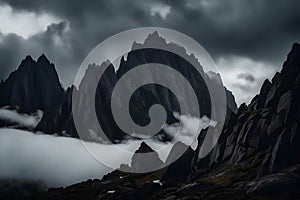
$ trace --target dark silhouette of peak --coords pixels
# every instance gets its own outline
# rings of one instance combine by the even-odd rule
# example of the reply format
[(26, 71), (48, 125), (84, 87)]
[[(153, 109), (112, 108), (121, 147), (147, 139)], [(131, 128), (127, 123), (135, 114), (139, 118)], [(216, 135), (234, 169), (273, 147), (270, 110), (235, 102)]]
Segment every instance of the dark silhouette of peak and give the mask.
[(163, 161), (160, 159), (158, 153), (149, 146), (148, 146), (146, 142), (143, 141), (140, 145), (140, 147), (136, 150), (131, 159), (131, 162), (130, 166), (123, 164), (120, 165), (120, 170), (128, 172), (133, 172), (144, 173), (150, 171), (152, 171), (153, 168), (159, 168), (159, 167), (164, 165)]
[(38, 64), (39, 62), (46, 63), (50, 63), (50, 62), (46, 56), (47, 55), (43, 54), (37, 59)]
[(138, 172), (143, 173), (149, 171), (151, 171), (153, 168), (163, 166), (164, 164), (159, 157), (158, 153), (155, 151), (144, 142), (142, 142), (138, 150), (137, 149), (131, 159), (131, 164), (130, 171), (134, 172)]
[(140, 146), (138, 150), (137, 149), (135, 153), (147, 153), (155, 151), (150, 147), (148, 146), (146, 142), (143, 141)]
[[(45, 199), (50, 199), (54, 197), (61, 199), (71, 198), (74, 192), (83, 196), (90, 195), (92, 190), (95, 194), (93, 198), (105, 199), (109, 198), (118, 199), (141, 199), (145, 197), (149, 199), (299, 199), (300, 169), (300, 69), (300, 51), (299, 44), (294, 44), (281, 71), (276, 73), (271, 81), (267, 80), (263, 83), (259, 94), (254, 97), (249, 105), (243, 104), (239, 107), (237, 113), (231, 113), (224, 123), (222, 131), (217, 143), (209, 154), (202, 159), (201, 148), (205, 135), (209, 129), (202, 130), (198, 137), (198, 148), (194, 151), (189, 148), (181, 157), (166, 168), (151, 173), (137, 174), (128, 174), (115, 171), (105, 176), (105, 180), (97, 180), (80, 183), (64, 189), (48, 191), (45, 195)], [(124, 166), (129, 173), (131, 169), (137, 171), (151, 165), (153, 160), (161, 163), (155, 151), (151, 160), (145, 159), (145, 155), (137, 152), (147, 152), (151, 149), (146, 143), (142, 143), (139, 149), (133, 156), (131, 166)], [(167, 160), (177, 155), (177, 151), (185, 147), (183, 143), (176, 143)], [(111, 180), (109, 187), (102, 187)], [(107, 192), (112, 190), (118, 191), (112, 194)], [(214, 127), (210, 127), (210, 131), (214, 131)], [(217, 132), (219, 127), (215, 126)], [(119, 178), (121, 173), (123, 177)]]
[(27, 55), (23, 61), (29, 61), (33, 62), (34, 61), (32, 57), (30, 56), (32, 55)]
[[(209, 116), (211, 110), (210, 101), (210, 97), (206, 82), (209, 81), (218, 91), (225, 90), (228, 104), (228, 113), (236, 111), (236, 104), (233, 95), (227, 90), (224, 87), (219, 79), (219, 75), (210, 73), (210, 76), (205, 74), (197, 59), (192, 55), (188, 55), (183, 47), (171, 43), (167, 43), (163, 37), (159, 36), (158, 32), (153, 32), (147, 37), (143, 43), (133, 43), (133, 48), (128, 54), (126, 58), (122, 57), (116, 71), (110, 60), (99, 65), (94, 63), (89, 64), (81, 81), (78, 88), (78, 94), (80, 97), (78, 101), (78, 109), (81, 116), (85, 116), (82, 123), (92, 125), (88, 127), (86, 132), (91, 129), (97, 134), (97, 126), (92, 123), (100, 123), (103, 130), (109, 139), (114, 142), (123, 140), (126, 135), (115, 122), (111, 109), (111, 96), (116, 84), (121, 77), (129, 71), (137, 66), (149, 63), (154, 63), (163, 64), (171, 67), (184, 76), (193, 88), (199, 100), (201, 116), (205, 115)], [(180, 112), (180, 108), (178, 99), (170, 89), (156, 84), (147, 84), (141, 87), (133, 93), (130, 102), (129, 108), (132, 119), (141, 126), (148, 124), (150, 119), (148, 113), (149, 108), (154, 104), (160, 104), (167, 110), (167, 123), (172, 124), (178, 121), (173, 115), (174, 112)], [(123, 85), (122, 89), (115, 91), (117, 95), (121, 95), (126, 92), (131, 93), (130, 90), (135, 80), (142, 80), (149, 77), (159, 77), (164, 78), (165, 74), (148, 71), (144, 76), (136, 74)], [(73, 131), (72, 125), (56, 127), (43, 126), (38, 127), (45, 132), (51, 132), (51, 130), (60, 130), (57, 132), (66, 132), (70, 135), (75, 135), (70, 131)], [(184, 86), (178, 85), (177, 80), (168, 73), (168, 85), (177, 85), (182, 90), (183, 97), (187, 97), (183, 101), (187, 103), (189, 94), (184, 90)], [(58, 121), (62, 120), (59, 124), (65, 124), (63, 120), (67, 120), (73, 116), (70, 111), (67, 118), (59, 117), (60, 113), (55, 114), (56, 117), (49, 116), (48, 118), (54, 126)], [(163, 141), (168, 141), (172, 138), (162, 130), (155, 136)], [(97, 122), (90, 117), (91, 110), (96, 108)], [(146, 48), (154, 44), (164, 46), (163, 49)], [(172, 48), (176, 52), (181, 52), (182, 57), (165, 49)], [(199, 65), (200, 73), (193, 67), (192, 63)], [(195, 115), (196, 110), (191, 109), (189, 115)], [(97, 96), (92, 100), (86, 96)], [(92, 91), (96, 91), (96, 95), (88, 93)], [(101, 77), (97, 76), (101, 73), (103, 73)], [(146, 47), (139, 49), (138, 47)], [(95, 104), (95, 107), (90, 105)], [(40, 124), (47, 124), (42, 122)]]
[(26, 58), (22, 60), (20, 65), (19, 66), (17, 70), (10, 74), (10, 76), (14, 74), (14, 72), (16, 72), (18, 70), (28, 70), (32, 68), (34, 66), (35, 62), (30, 55), (28, 55), (25, 57)]
[(159, 35), (157, 31), (156, 31), (152, 33), (148, 35), (148, 36), (145, 40), (143, 44), (145, 45), (152, 44), (167, 44), (166, 40), (162, 37)]
[(300, 50), (300, 44), (296, 43), (294, 43), (292, 47), (292, 49), (289, 54), (288, 53), (287, 59), (284, 63), (283, 68), (281, 72), (282, 73), (286, 73), (295, 71), (299, 71), (300, 69), (300, 56), (299, 58)]
[[(281, 71), (276, 73), (271, 82), (267, 79), (263, 84), (259, 94), (254, 97), (249, 105), (243, 104), (239, 107), (237, 113), (228, 118), (225, 122), (221, 136), (218, 143), (209, 156), (208, 161), (210, 169), (218, 168), (225, 163), (236, 164), (250, 162), (254, 155), (257, 160), (260, 155), (263, 158), (254, 171), (258, 177), (264, 175), (278, 172), (284, 169), (300, 163), (299, 156), (295, 153), (300, 151), (300, 137), (299, 133), (300, 127), (299, 121), (300, 107), (300, 64), (300, 48), (299, 44), (294, 44), (290, 53), (289, 53)], [(198, 165), (203, 167), (203, 160), (199, 160)]]
[(58, 75), (53, 64), (48, 60), (44, 54), (39, 57), (37, 61), (34, 61), (31, 56), (26, 56), (26, 58), (22, 61), (17, 70), (10, 74), (10, 75), (5, 81), (1, 83), (0, 88), (0, 106), (7, 106), (18, 107), (24, 112), (29, 113), (34, 112), (39, 109), (45, 112), (51, 109), (59, 103), (64, 93), (64, 91), (60, 84), (59, 80)]
[(158, 33), (158, 31), (154, 31), (151, 35), (150, 33), (148, 37), (155, 37), (159, 38), (160, 37)]
[(160, 34), (156, 31), (154, 32), (149, 34), (143, 43), (137, 43), (135, 40), (133, 43), (131, 51), (136, 50), (142, 48), (157, 48), (166, 50), (172, 52), (176, 52), (176, 54), (178, 54), (195, 66), (197, 66), (200, 68), (202, 68), (198, 60), (192, 52), (192, 54), (188, 54), (183, 46), (178, 45), (177, 43), (171, 42), (167, 43), (166, 39), (159, 35)]

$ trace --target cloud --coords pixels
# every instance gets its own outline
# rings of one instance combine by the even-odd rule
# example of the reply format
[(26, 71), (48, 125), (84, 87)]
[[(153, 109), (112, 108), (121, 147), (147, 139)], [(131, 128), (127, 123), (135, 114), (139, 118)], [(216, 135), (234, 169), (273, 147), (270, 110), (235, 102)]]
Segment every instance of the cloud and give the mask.
[(169, 5), (159, 4), (153, 4), (151, 5), (150, 3), (149, 8), (149, 10), (151, 15), (154, 16), (158, 15), (159, 16), (163, 19), (166, 19), (167, 15), (170, 13), (171, 7)]
[[(279, 70), (294, 41), (299, 41), (300, 27), (300, 2), (292, 0), (281, 1), (277, 0), (271, 2), (266, 0), (257, 1), (235, 0), (169, 0), (165, 1), (161, 0), (148, 1), (130, 0), (116, 1), (118, 0), (106, 1), (89, 0), (84, 2), (80, 1), (55, 0), (51, 1), (44, 0), (38, 1), (29, 0), (25, 1), (2, 0), (2, 5), (9, 5), (14, 13), (26, 12), (50, 16), (61, 19), (67, 23), (67, 30), (53, 40), (53, 33), (49, 29), (27, 39), (21, 38), (14, 34), (6, 35), (0, 35), (0, 52), (1, 78), (6, 77), (20, 62), (28, 53), (36, 57), (45, 52), (56, 65), (62, 80), (68, 85), (72, 83), (76, 72), (81, 63), (90, 50), (105, 39), (124, 30), (146, 26), (157, 26), (174, 29), (188, 35), (200, 43), (211, 55), (217, 61), (222, 58), (227, 60), (231, 57), (239, 57), (257, 61), (257, 62), (270, 64), (275, 70)], [(54, 23), (49, 27), (52, 27), (59, 23)]]
[(248, 73), (249, 74), (243, 73), (241, 73), (237, 75), (238, 80), (239, 79), (243, 79), (249, 82), (254, 82), (256, 80), (254, 76), (253, 75)]
[(271, 79), (276, 71), (276, 67), (269, 63), (257, 61), (244, 57), (239, 57), (234, 56), (230, 57), (223, 57), (218, 60), (217, 64), (221, 73), (222, 79), (227, 88), (232, 91), (235, 95), (236, 100), (238, 104), (244, 103), (249, 103), (254, 96), (259, 93), (261, 86), (265, 79)]
[(0, 29), (3, 34), (7, 34), (12, 33), (19, 35), (26, 39), (40, 32), (45, 31), (48, 25), (52, 23), (58, 23), (60, 20), (56, 17), (45, 14), (39, 14), (32, 12), (25, 11), (21, 12), (13, 12), (12, 8), (8, 5), (0, 5), (0, 16), (1, 20)]
[(35, 115), (30, 115), (18, 113), (18, 112), (14, 110), (10, 110), (5, 108), (1, 108), (0, 111), (0, 120), (3, 120), (18, 124), (19, 125), (23, 127), (31, 128), (35, 128), (41, 119), (43, 114), (42, 111), (38, 111)]
[(37, 58), (43, 53), (48, 57), (48, 59), (56, 65), (56, 68), (60, 76), (61, 81), (66, 82), (68, 86), (71, 83), (76, 72), (75, 67), (83, 58), (76, 55), (81, 54), (80, 51), (79, 44), (75, 36), (70, 29), (68, 21), (63, 21), (55, 24), (50, 24), (44, 32), (38, 33), (28, 39), (24, 39), (24, 38), (15, 34), (0, 34), (0, 79), (4, 79), (8, 77), (9, 73), (16, 69), (23, 59), (28, 55), (32, 55), (32, 57)]
[[(18, 179), (25, 180), (42, 181), (49, 187), (56, 187), (65, 186), (89, 179), (100, 178), (104, 175), (113, 170), (113, 169), (104, 165), (99, 162), (90, 154), (88, 152), (80, 140), (72, 138), (62, 137), (57, 137), (49, 135), (38, 135), (25, 131), (13, 129), (0, 129), (0, 179)], [(129, 163), (131, 157), (125, 156), (129, 154), (118, 155), (112, 145), (103, 145), (92, 143), (84, 143), (88, 148), (92, 149), (95, 154), (101, 154), (102, 158), (111, 159), (114, 163), (116, 169), (122, 163)], [(125, 150), (124, 152), (129, 151), (131, 152), (138, 148), (140, 141), (130, 141), (129, 143), (121, 144), (118, 147)]]
[[(78, 139), (65, 137), (59, 137), (51, 135), (39, 134), (34, 134), (30, 132), (15, 129), (1, 128), (0, 133), (0, 179), (13, 179), (22, 180), (41, 181), (48, 187), (57, 187), (66, 186), (90, 179), (100, 179), (104, 175), (112, 171), (120, 166), (120, 164), (131, 164), (131, 157), (139, 147), (143, 140), (153, 149), (158, 153), (161, 160), (165, 162), (173, 146), (178, 140), (168, 143), (164, 143), (154, 140), (149, 139), (141, 140), (132, 140), (116, 145), (112, 145), (84, 142)], [(182, 120), (189, 125), (195, 122), (186, 122), (187, 118)], [(185, 136), (183, 135), (180, 139), (184, 139)], [(185, 137), (191, 137), (189, 135)]]
[[(72, 6), (70, 6), (70, 2), (65, 0), (43, 1), (35, 1), (31, 0), (24, 2), (8, 0), (2, 1), (11, 6), (15, 12), (26, 11), (41, 13), (48, 13), (59, 18), (68, 20), (72, 26), (72, 30), (77, 34), (82, 41), (88, 43), (84, 48), (90, 49), (107, 37), (120, 31), (136, 27), (147, 26), (160, 26), (175, 29), (191, 36), (206, 47), (212, 55), (219, 55), (232, 54), (259, 59), (277, 61), (282, 61), (293, 40), (298, 40), (300, 29), (297, 25), (300, 21), (300, 3), (292, 0), (282, 1), (277, 0), (270, 2), (266, 0), (259, 1), (217, 0), (208, 1), (206, 0), (186, 0), (164, 1), (160, 0), (148, 1), (127, 0), (121, 1), (101, 1), (91, 0), (83, 2), (79, 1), (72, 2)], [(159, 20), (150, 16), (148, 8), (151, 7), (154, 13), (168, 13), (166, 20)], [(169, 7), (171, 8), (171, 12), (167, 12)]]
[(205, 128), (209, 125), (215, 125), (208, 118), (204, 117), (200, 119), (189, 116), (180, 116), (175, 113), (174, 116), (181, 121), (181, 124), (166, 125), (164, 128), (168, 134), (177, 135), (176, 139), (168, 143), (164, 143), (154, 140), (149, 139), (141, 140), (131, 140), (120, 144), (112, 145), (84, 142), (76, 138), (60, 137), (42, 134), (34, 134), (30, 132), (14, 129), (4, 128), (0, 129), (0, 179), (13, 179), (22, 180), (41, 181), (48, 187), (55, 187), (66, 186), (89, 179), (94, 179), (99, 178), (119, 167), (121, 163), (130, 165), (132, 156), (143, 140), (153, 149), (157, 151), (161, 160), (165, 161), (174, 144), (179, 141), (191, 146), (195, 149), (197, 145), (197, 138), (200, 128)]
[(174, 113), (174, 117), (180, 121), (181, 122), (170, 125), (166, 124), (163, 129), (168, 134), (174, 137), (173, 143), (178, 142), (182, 142), (187, 145), (192, 147), (195, 150), (198, 144), (197, 137), (201, 130), (206, 128), (209, 126), (215, 126), (216, 124), (215, 122), (211, 121), (208, 117), (204, 116), (205, 117), (200, 118), (184, 115), (179, 115), (178, 113)]

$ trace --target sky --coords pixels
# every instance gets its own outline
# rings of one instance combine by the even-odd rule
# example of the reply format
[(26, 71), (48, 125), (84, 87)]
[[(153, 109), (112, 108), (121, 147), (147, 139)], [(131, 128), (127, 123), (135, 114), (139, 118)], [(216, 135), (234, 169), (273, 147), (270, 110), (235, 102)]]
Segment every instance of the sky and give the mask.
[(264, 79), (272, 77), (276, 71), (280, 70), (281, 66), (294, 42), (300, 42), (300, 1), (288, 0), (207, 0), (112, 0), (106, 1), (94, 0), (80, 1), (54, 0), (30, 0), (26, 1), (0, 0), (0, 79), (6, 79), (10, 72), (17, 68), (23, 58), (29, 54), (36, 58), (43, 53), (55, 64), (64, 87), (72, 85), (76, 73), (82, 61), (95, 46), (107, 38), (122, 31), (134, 28), (150, 26), (158, 26), (177, 30), (191, 37), (202, 45), (209, 53), (217, 64), (225, 86), (232, 91), (236, 97), (237, 103), (249, 102), (254, 95), (259, 92), (260, 87)]

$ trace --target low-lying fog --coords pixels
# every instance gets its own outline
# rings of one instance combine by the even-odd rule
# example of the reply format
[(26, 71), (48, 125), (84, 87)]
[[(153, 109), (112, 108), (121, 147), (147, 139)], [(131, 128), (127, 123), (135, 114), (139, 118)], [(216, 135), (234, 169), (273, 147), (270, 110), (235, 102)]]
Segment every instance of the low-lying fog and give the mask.
[[(43, 134), (37, 134), (26, 131), (10, 128), (0, 128), (0, 179), (15, 179), (37, 181), (42, 181), (48, 187), (56, 187), (65, 186), (91, 179), (99, 178), (119, 167), (121, 163), (130, 164), (132, 155), (135, 150), (139, 148), (141, 141), (133, 140), (122, 144), (112, 145), (83, 142), (75, 138), (61, 137)], [(202, 128), (207, 127), (209, 121), (207, 118), (199, 119), (183, 116), (181, 119), (181, 127), (177, 124), (163, 127), (168, 134), (180, 134), (179, 140), (186, 144), (190, 143), (194, 149), (195, 138), (192, 132), (196, 128), (195, 124), (199, 123)], [(158, 151), (161, 160), (165, 161), (172, 147), (173, 143), (162, 143), (146, 139), (146, 143), (153, 149)], [(92, 149), (94, 153), (98, 154), (104, 160), (110, 159), (110, 167), (96, 160), (85, 148)], [(10, 112), (9, 114), (10, 118), (17, 119), (23, 123), (23, 118), (18, 117), (16, 113)], [(117, 146), (123, 151), (115, 151)], [(26, 124), (30, 123), (26, 121)]]

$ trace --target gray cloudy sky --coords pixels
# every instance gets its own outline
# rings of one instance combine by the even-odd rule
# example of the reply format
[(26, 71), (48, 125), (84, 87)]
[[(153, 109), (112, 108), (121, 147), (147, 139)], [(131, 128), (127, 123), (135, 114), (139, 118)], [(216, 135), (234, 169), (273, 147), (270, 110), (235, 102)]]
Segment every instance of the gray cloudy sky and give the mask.
[(146, 26), (159, 26), (174, 29), (188, 35), (200, 43), (208, 51), (218, 64), (221, 75), (226, 86), (233, 91), (239, 103), (244, 101), (248, 102), (259, 90), (260, 86), (264, 79), (272, 77), (275, 71), (279, 70), (293, 42), (300, 41), (300, 1), (290, 0), (186, 0), (109, 0), (105, 1), (93, 0), (86, 1), (48, 0), (29, 0), (25, 1), (5, 0), (0, 0), (0, 79), (6, 78), (11, 71), (15, 69), (23, 58), (30, 53), (35, 59), (44, 52), (50, 60), (55, 63), (61, 79), (65, 86), (70, 85), (80, 64), (90, 50), (103, 40), (114, 34), (128, 29)]

